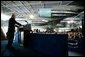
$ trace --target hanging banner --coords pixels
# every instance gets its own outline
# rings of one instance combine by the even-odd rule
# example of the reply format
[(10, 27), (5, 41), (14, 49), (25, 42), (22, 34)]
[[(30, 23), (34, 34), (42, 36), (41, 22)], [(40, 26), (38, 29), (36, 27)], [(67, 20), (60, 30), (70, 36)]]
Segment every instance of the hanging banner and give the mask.
[(49, 8), (41, 8), (41, 10), (40, 8), (38, 12), (40, 17), (51, 17), (51, 9)]

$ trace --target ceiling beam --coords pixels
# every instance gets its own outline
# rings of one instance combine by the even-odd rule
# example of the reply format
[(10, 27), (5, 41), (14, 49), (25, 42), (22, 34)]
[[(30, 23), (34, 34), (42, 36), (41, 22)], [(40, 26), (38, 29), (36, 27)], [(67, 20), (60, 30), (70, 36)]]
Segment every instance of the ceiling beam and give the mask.
[(82, 14), (84, 14), (84, 11), (80, 12), (77, 16), (74, 17), (76, 18)]
[(84, 9), (84, 7), (79, 6), (67, 5), (69, 6), (65, 5), (60, 5), (62, 6), (55, 6), (50, 9), (55, 10), (74, 10), (74, 11), (78, 9)]
[(66, 4), (67, 5), (68, 5), (74, 1), (71, 1)]
[(60, 7), (62, 5), (63, 1), (60, 1)]

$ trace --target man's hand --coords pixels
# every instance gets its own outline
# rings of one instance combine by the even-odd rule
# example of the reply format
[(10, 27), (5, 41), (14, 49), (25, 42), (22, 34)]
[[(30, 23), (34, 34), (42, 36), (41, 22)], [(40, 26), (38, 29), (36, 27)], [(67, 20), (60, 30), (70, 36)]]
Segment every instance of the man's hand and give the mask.
[(19, 26), (15, 24), (15, 27), (19, 27)]

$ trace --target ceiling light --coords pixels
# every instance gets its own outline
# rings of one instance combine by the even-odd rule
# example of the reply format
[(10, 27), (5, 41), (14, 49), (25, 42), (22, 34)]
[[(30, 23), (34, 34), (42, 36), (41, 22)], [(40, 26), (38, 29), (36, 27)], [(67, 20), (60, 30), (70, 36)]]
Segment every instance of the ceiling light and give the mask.
[(82, 28), (82, 26), (79, 27)]
[(35, 17), (32, 15), (30, 15), (30, 18), (33, 19)]
[(75, 21), (71, 20), (66, 23), (73, 23)]
[(75, 21), (71, 20), (70, 23), (73, 23)]
[(43, 20), (41, 21), (48, 22), (47, 20)]

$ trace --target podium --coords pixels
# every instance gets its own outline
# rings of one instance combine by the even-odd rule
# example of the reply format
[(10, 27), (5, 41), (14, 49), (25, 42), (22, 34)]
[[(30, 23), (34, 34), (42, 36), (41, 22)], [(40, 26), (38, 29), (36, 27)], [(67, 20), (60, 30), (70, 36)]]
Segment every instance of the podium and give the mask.
[(30, 43), (31, 38), (30, 40), (30, 36), (29, 38), (27, 37), (31, 35), (30, 34), (31, 28), (31, 24), (27, 24), (22, 27), (19, 27), (19, 29), (20, 35), (22, 31), (23, 33), (23, 46), (25, 47), (26, 46), (26, 42), (25, 42), (27, 38)]

